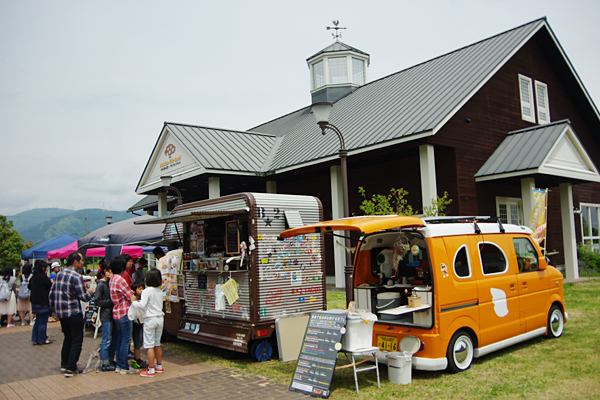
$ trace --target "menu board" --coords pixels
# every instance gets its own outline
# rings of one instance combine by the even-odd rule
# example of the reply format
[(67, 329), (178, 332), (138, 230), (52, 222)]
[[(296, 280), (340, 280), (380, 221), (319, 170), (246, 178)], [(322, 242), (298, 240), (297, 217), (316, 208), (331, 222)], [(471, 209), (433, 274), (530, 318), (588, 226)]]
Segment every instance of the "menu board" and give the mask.
[(226, 222), (226, 254), (232, 255), (233, 254), (240, 254), (240, 241), (239, 236), (238, 225), (236, 220), (231, 220)]
[(302, 393), (308, 394), (314, 397), (328, 398), (339, 350), (342, 348), (341, 341), (342, 336), (345, 331), (346, 319), (346, 314), (339, 314), (323, 312), (311, 312), (304, 339), (289, 390)]

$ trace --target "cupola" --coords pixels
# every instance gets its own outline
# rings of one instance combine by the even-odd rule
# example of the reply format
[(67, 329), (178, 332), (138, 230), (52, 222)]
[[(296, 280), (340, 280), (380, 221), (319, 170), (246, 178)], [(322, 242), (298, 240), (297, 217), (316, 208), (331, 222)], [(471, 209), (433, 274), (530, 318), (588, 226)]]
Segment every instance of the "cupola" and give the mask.
[(334, 102), (352, 92), (367, 82), (367, 67), (369, 66), (370, 58), (369, 54), (341, 42), (336, 38), (335, 42), (307, 59), (310, 72), (312, 103), (327, 101), (328, 102)]

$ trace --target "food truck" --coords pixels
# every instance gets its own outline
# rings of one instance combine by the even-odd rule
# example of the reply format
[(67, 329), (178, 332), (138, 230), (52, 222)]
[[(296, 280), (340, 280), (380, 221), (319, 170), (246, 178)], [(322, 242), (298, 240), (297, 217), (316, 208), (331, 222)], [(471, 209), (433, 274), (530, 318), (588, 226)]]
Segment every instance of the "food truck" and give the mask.
[(496, 217), (473, 217), (421, 218), (410, 216), (363, 216), (324, 222), (284, 231), (280, 237), (289, 239), (297, 235), (343, 231), (358, 232), (362, 234), (356, 249), (352, 273), (354, 308), (376, 314), (378, 319), (373, 328), (373, 345), (384, 351), (394, 352), (403, 349), (403, 341), (419, 343), (411, 360), (413, 368), (424, 370), (445, 370), (460, 372), (469, 368), (474, 358), (538, 336), (561, 337), (568, 315), (565, 311), (562, 274), (548, 263), (529, 228), (501, 223)]
[(199, 201), (177, 206), (169, 216), (153, 219), (150, 223), (166, 223), (164, 240), (178, 239), (181, 248), (169, 252), (160, 260), (159, 267), (163, 275), (165, 302), (165, 331), (178, 338), (243, 353), (250, 353), (257, 360), (264, 361), (269, 358), (276, 342), (275, 319), (286, 315), (324, 310), (326, 306), (325, 275), (322, 237), (317, 234), (301, 235), (281, 241), (278, 236), (283, 230), (322, 221), (322, 206), (318, 197), (263, 193), (239, 193), (218, 198)]

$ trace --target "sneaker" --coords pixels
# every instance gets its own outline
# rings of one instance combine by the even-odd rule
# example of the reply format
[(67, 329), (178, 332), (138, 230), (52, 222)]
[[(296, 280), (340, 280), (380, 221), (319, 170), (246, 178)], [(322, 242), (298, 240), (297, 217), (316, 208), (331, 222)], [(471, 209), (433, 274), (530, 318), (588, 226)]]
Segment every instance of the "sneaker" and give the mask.
[(121, 369), (121, 368), (117, 366), (116, 368), (115, 366), (115, 371), (116, 373), (120, 373)]
[(131, 374), (136, 374), (139, 372), (136, 370), (131, 368), (129, 369), (122, 369), (120, 370), (120, 374), (124, 375)]
[(130, 359), (134, 359), (134, 353), (130, 351), (129, 350), (127, 358)]
[(28, 324), (26, 322), (22, 322), (21, 325), (22, 326), (24, 326)]
[(68, 370), (68, 368), (65, 372), (65, 377), (72, 377), (76, 375), (82, 374), (83, 372), (82, 370), (78, 369), (72, 370)]
[(105, 372), (112, 371), (116, 371), (116, 366), (112, 364), (102, 365), (102, 371)]
[(12, 324), (8, 324), (7, 323), (6, 328), (14, 327), (16, 325)]
[(141, 369), (146, 369), (150, 366), (149, 365), (146, 360), (140, 360), (140, 362), (138, 363)]
[(35, 322), (33, 320), (32, 322), (31, 320), (30, 325), (33, 326)]
[(139, 363), (135, 360), (134, 360), (130, 362), (130, 367), (136, 369), (141, 369), (141, 367)]
[(164, 371), (164, 369), (161, 365), (160, 369), (159, 367), (155, 367), (155, 372), (158, 373), (163, 373)]
[(141, 372), (140, 371), (140, 376), (143, 377), (153, 377), (157, 374), (154, 372), (150, 372), (149, 370), (145, 370)]
[(66, 367), (62, 367), (61, 365), (60, 371), (63, 373), (65, 373), (67, 371)]

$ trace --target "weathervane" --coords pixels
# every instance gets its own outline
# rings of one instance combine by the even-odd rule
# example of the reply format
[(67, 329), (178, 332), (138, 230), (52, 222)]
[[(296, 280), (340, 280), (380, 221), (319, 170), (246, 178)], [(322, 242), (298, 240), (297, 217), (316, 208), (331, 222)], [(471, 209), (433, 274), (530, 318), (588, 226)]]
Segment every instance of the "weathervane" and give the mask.
[(335, 27), (326, 27), (326, 30), (335, 30), (335, 33), (332, 32), (332, 35), (337, 42), (342, 36), (341, 32), (338, 30), (347, 29), (346, 27), (339, 27), (339, 20), (333, 20), (332, 22), (334, 26)]

